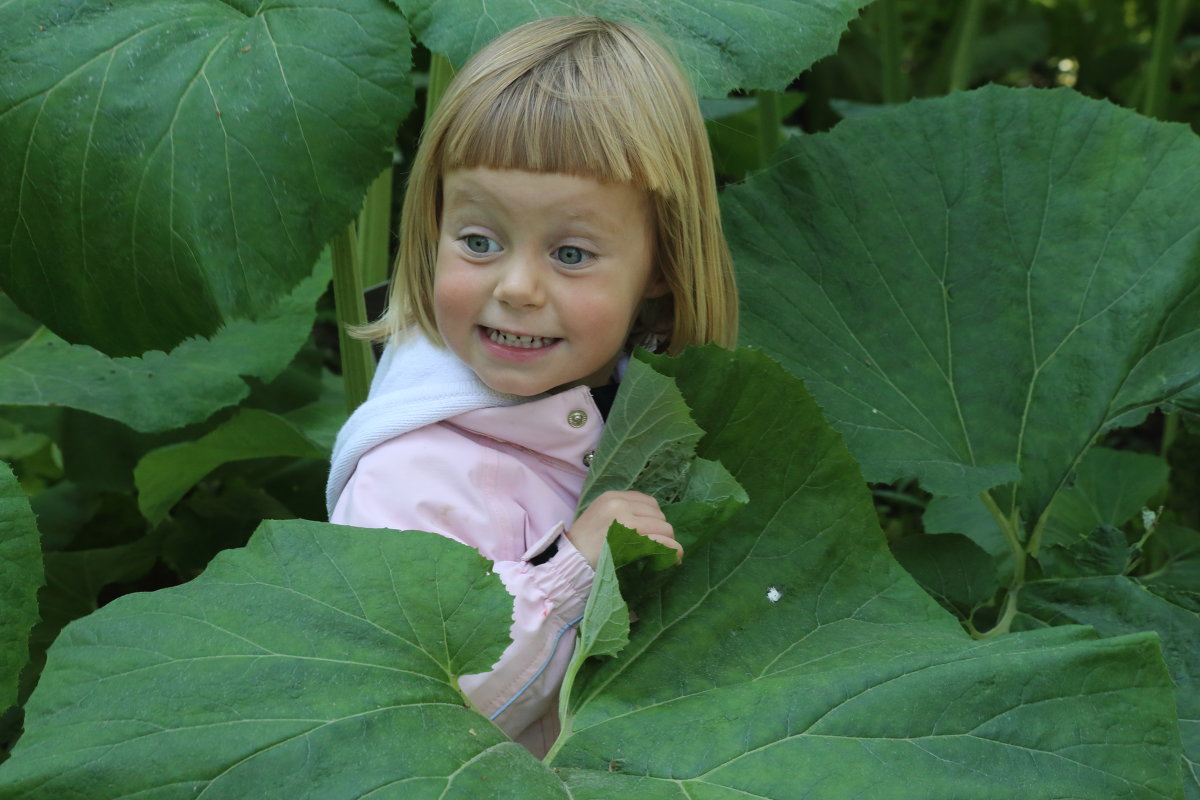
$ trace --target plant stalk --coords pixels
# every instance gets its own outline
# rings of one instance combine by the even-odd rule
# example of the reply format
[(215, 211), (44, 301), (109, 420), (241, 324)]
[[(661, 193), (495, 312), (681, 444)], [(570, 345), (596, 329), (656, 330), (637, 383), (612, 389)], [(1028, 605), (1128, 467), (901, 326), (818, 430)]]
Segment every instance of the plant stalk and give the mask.
[(954, 48), (948, 85), (948, 92), (965, 90), (970, 86), (971, 77), (972, 59), (981, 24), (983, 0), (966, 0), (963, 10), (962, 22)]
[[(374, 181), (368, 191), (361, 217), (363, 228), (360, 235), (352, 222), (336, 235), (331, 243), (334, 293), (347, 408), (352, 413), (367, 397), (376, 364), (370, 343), (350, 336), (348, 328), (363, 325), (367, 323), (364, 296), (364, 277), (374, 285), (388, 279), (388, 237), (390, 233), (391, 173), (390, 167)], [(427, 122), (454, 74), (454, 68), (446, 57), (435, 53), (431, 59), (425, 116)]]
[(881, 89), (883, 103), (894, 104), (904, 102), (907, 98), (905, 75), (902, 66), (902, 56), (899, 7), (899, 0), (879, 0), (872, 8), (879, 17), (880, 56), (881, 66)]
[(1176, 410), (1166, 414), (1164, 418), (1164, 425), (1159, 454), (1161, 458), (1166, 459), (1171, 448), (1178, 434), (1179, 428), (1179, 414)]
[(764, 90), (757, 92), (757, 105), (759, 125), (759, 134), (758, 139), (760, 168), (766, 166), (769, 162), (771, 157), (781, 145), (783, 140), (781, 103), (779, 93), (773, 91)]
[(359, 215), (357, 240), (362, 279), (365, 288), (388, 281), (390, 272), (390, 240), (393, 168), (389, 167), (375, 179), (368, 189), (362, 210)]
[(1185, 16), (1189, 0), (1159, 0), (1156, 23), (1152, 41), (1150, 60), (1147, 65), (1144, 89), (1139, 110), (1143, 115), (1161, 119), (1165, 118), (1172, 63), (1176, 47), (1176, 41)]
[(347, 327), (366, 324), (366, 315), (362, 277), (357, 264), (355, 224), (351, 222), (336, 234), (331, 243), (334, 294), (343, 378), (348, 412), (352, 412), (366, 399), (374, 370), (374, 356), (369, 342), (351, 337)]
[(1006, 516), (994, 501), (989, 492), (985, 491), (979, 497), (1000, 528), (1008, 543), (1014, 559), (1012, 581), (1005, 596), (1001, 614), (996, 624), (990, 630), (980, 633), (972, 633), (978, 639), (989, 638), (1009, 632), (1018, 609), (1017, 600), (1020, 590), (1024, 583), (1026, 562), (1026, 551), (1020, 542), (1018, 513), (1015, 509), (1011, 517)]
[(446, 56), (436, 53), (431, 53), (431, 58), (426, 100), (424, 121), (427, 123), (438, 106), (445, 91), (456, 71)]

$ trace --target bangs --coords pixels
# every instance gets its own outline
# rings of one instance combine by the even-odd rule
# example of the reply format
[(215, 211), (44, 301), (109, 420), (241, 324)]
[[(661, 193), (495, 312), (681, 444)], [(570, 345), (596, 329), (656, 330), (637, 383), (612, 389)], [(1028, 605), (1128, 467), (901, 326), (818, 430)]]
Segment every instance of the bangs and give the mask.
[(533, 21), (501, 35), (473, 56), (451, 81), (423, 131), (405, 190), (391, 300), (386, 317), (367, 333), (380, 339), (402, 335), (414, 324), (435, 343), (442, 343), (436, 324), (434, 289), (442, 206), (442, 179), (451, 170), (480, 168), (571, 175), (609, 184), (625, 183), (648, 193), (655, 237), (655, 265), (668, 284), (669, 294), (646, 301), (640, 327), (666, 337), (668, 352), (709, 341), (732, 347), (737, 333), (737, 296), (728, 249), (723, 236), (707, 135), (692, 86), (672, 55), (645, 32), (624, 23), (587, 16), (562, 16)]
[[(663, 189), (667, 178), (654, 166), (665, 143), (646, 141), (646, 124), (637, 122), (649, 111), (606, 78), (603, 64), (591, 63), (575, 54), (562, 53), (547, 62), (512, 77), (497, 75), (495, 81), (481, 81), (466, 91), (446, 125), (441, 153), (434, 155), (443, 172), (461, 168), (517, 169), (526, 171), (569, 174), (609, 183), (626, 182), (657, 193)], [(669, 150), (661, 156), (670, 159)]]

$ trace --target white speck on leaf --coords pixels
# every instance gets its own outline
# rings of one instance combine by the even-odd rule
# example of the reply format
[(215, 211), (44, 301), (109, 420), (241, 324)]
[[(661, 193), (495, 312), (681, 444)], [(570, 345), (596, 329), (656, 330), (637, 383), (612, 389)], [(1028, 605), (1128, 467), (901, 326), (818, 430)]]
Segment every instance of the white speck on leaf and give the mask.
[(782, 596), (782, 592), (773, 586), (768, 588), (766, 595), (767, 599), (772, 603), (778, 603)]
[(1147, 508), (1142, 508), (1141, 515), (1144, 530), (1149, 531), (1155, 524), (1157, 520), (1157, 513)]

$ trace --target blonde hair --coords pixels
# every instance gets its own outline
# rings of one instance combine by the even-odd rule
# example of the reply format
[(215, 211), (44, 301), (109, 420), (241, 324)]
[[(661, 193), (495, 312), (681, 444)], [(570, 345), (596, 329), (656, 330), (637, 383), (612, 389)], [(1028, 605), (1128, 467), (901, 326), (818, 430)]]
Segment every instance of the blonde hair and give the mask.
[(650, 194), (656, 231), (655, 262), (671, 291), (665, 297), (647, 301), (641, 313), (641, 327), (666, 335), (668, 352), (711, 341), (732, 348), (737, 335), (737, 298), (730, 255), (722, 232), (711, 154), (695, 94), (675, 61), (648, 35), (623, 23), (588, 17), (556, 17), (531, 22), (502, 35), (478, 52), (454, 78), (424, 131), (407, 187), (400, 225), (400, 243), (387, 313), (362, 332), (372, 338), (385, 339), (416, 323), (434, 342), (441, 342), (434, 319), (433, 298), (443, 176), (454, 169), (482, 167), (568, 174), (610, 183), (628, 182)]

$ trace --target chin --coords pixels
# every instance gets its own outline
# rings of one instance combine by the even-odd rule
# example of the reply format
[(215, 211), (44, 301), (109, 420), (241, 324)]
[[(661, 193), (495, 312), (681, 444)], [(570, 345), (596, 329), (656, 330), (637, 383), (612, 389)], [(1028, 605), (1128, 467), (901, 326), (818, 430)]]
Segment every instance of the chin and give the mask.
[(521, 380), (488, 379), (480, 376), (481, 380), (488, 386), (495, 391), (506, 394), (523, 397), (535, 397), (555, 390), (560, 384), (552, 384), (548, 385), (544, 382)]

